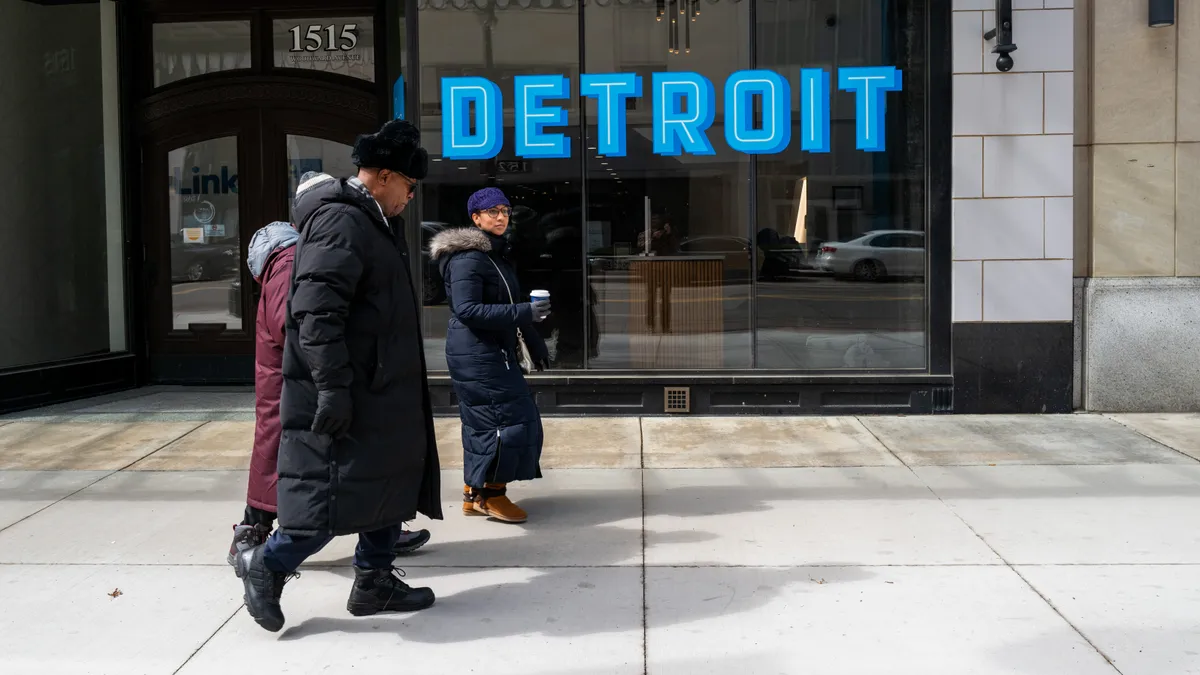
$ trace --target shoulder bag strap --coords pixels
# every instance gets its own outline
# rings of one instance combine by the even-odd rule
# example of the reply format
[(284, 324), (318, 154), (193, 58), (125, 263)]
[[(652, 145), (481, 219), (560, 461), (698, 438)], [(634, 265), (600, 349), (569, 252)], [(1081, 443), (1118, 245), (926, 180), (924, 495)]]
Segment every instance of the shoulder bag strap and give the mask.
[(492, 259), (490, 255), (485, 254), (490, 262), (492, 263), (499, 275), (505, 287), (510, 300), (510, 304), (516, 304), (511, 293), (511, 290), (503, 273), (498, 266), (494, 259)]

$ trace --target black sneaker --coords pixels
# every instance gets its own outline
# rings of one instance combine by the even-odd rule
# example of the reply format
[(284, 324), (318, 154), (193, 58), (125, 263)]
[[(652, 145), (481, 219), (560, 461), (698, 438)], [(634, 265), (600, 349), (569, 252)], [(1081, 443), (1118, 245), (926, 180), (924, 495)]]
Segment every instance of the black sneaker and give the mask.
[(422, 547), (430, 540), (431, 536), (428, 530), (422, 529), (421, 530), (413, 531), (404, 530), (399, 539), (393, 548), (392, 552), (397, 555), (402, 555), (411, 553)]
[(276, 632), (283, 627), (285, 620), (280, 604), (280, 600), (283, 588), (286, 582), (293, 578), (298, 577), (299, 573), (290, 574), (272, 571), (266, 567), (264, 559), (265, 546), (261, 545), (242, 552), (235, 559), (237, 576), (242, 579), (244, 586), (244, 602), (249, 614), (260, 626), (269, 631)]
[(428, 588), (412, 588), (402, 581), (403, 571), (397, 568), (369, 569), (360, 568), (355, 566), (355, 578), (347, 604), (347, 609), (353, 616), (365, 616), (383, 612), (410, 612), (426, 609), (434, 604), (435, 598), (433, 591)]
[(234, 536), (227, 557), (227, 563), (236, 569), (235, 560), (236, 556), (242, 552), (248, 550), (265, 543), (272, 531), (269, 527), (261, 524), (253, 525), (240, 524), (234, 526)]

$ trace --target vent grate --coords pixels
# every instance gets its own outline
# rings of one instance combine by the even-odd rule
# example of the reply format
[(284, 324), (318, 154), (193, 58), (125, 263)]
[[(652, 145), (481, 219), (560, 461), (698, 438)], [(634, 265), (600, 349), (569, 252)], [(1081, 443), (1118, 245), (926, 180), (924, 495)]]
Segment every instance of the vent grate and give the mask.
[(690, 387), (666, 387), (664, 390), (664, 410), (668, 413), (686, 413), (690, 412)]
[(934, 413), (952, 413), (954, 406), (954, 391), (953, 387), (933, 387), (931, 392), (932, 396), (932, 405)]

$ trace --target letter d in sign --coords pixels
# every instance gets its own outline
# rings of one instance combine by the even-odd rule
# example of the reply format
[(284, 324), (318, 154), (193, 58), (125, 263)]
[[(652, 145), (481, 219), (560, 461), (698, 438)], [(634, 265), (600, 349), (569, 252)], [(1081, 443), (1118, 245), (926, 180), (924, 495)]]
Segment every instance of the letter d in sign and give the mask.
[[(442, 128), (443, 156), (448, 159), (475, 160), (489, 159), (498, 155), (503, 145), (502, 95), (499, 87), (484, 77), (446, 77), (441, 80), (443, 123)], [(470, 133), (472, 103), (475, 111), (475, 134)]]

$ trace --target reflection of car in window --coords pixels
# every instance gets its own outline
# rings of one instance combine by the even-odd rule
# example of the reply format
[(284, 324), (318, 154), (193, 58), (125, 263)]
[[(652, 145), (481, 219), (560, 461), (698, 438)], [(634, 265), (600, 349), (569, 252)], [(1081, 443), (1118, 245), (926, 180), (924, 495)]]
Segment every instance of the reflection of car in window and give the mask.
[(233, 243), (213, 244), (187, 244), (172, 241), (171, 246), (171, 282), (197, 282), (228, 278), (237, 274), (238, 245)]
[[(727, 278), (744, 280), (748, 278), (751, 270), (750, 251), (750, 242), (747, 238), (715, 235), (707, 235), (687, 238), (681, 241), (679, 247), (679, 255), (721, 255), (725, 257), (725, 273)], [(803, 254), (798, 245), (788, 246), (789, 242), (781, 240), (778, 245), (770, 246), (758, 245), (758, 259), (754, 264), (760, 278), (771, 279), (783, 276), (789, 272), (803, 268)]]
[(821, 246), (816, 262), (816, 268), (837, 276), (851, 276), (862, 281), (877, 281), (889, 277), (919, 277), (925, 274), (925, 233), (905, 230), (880, 230), (847, 242), (826, 242)]

